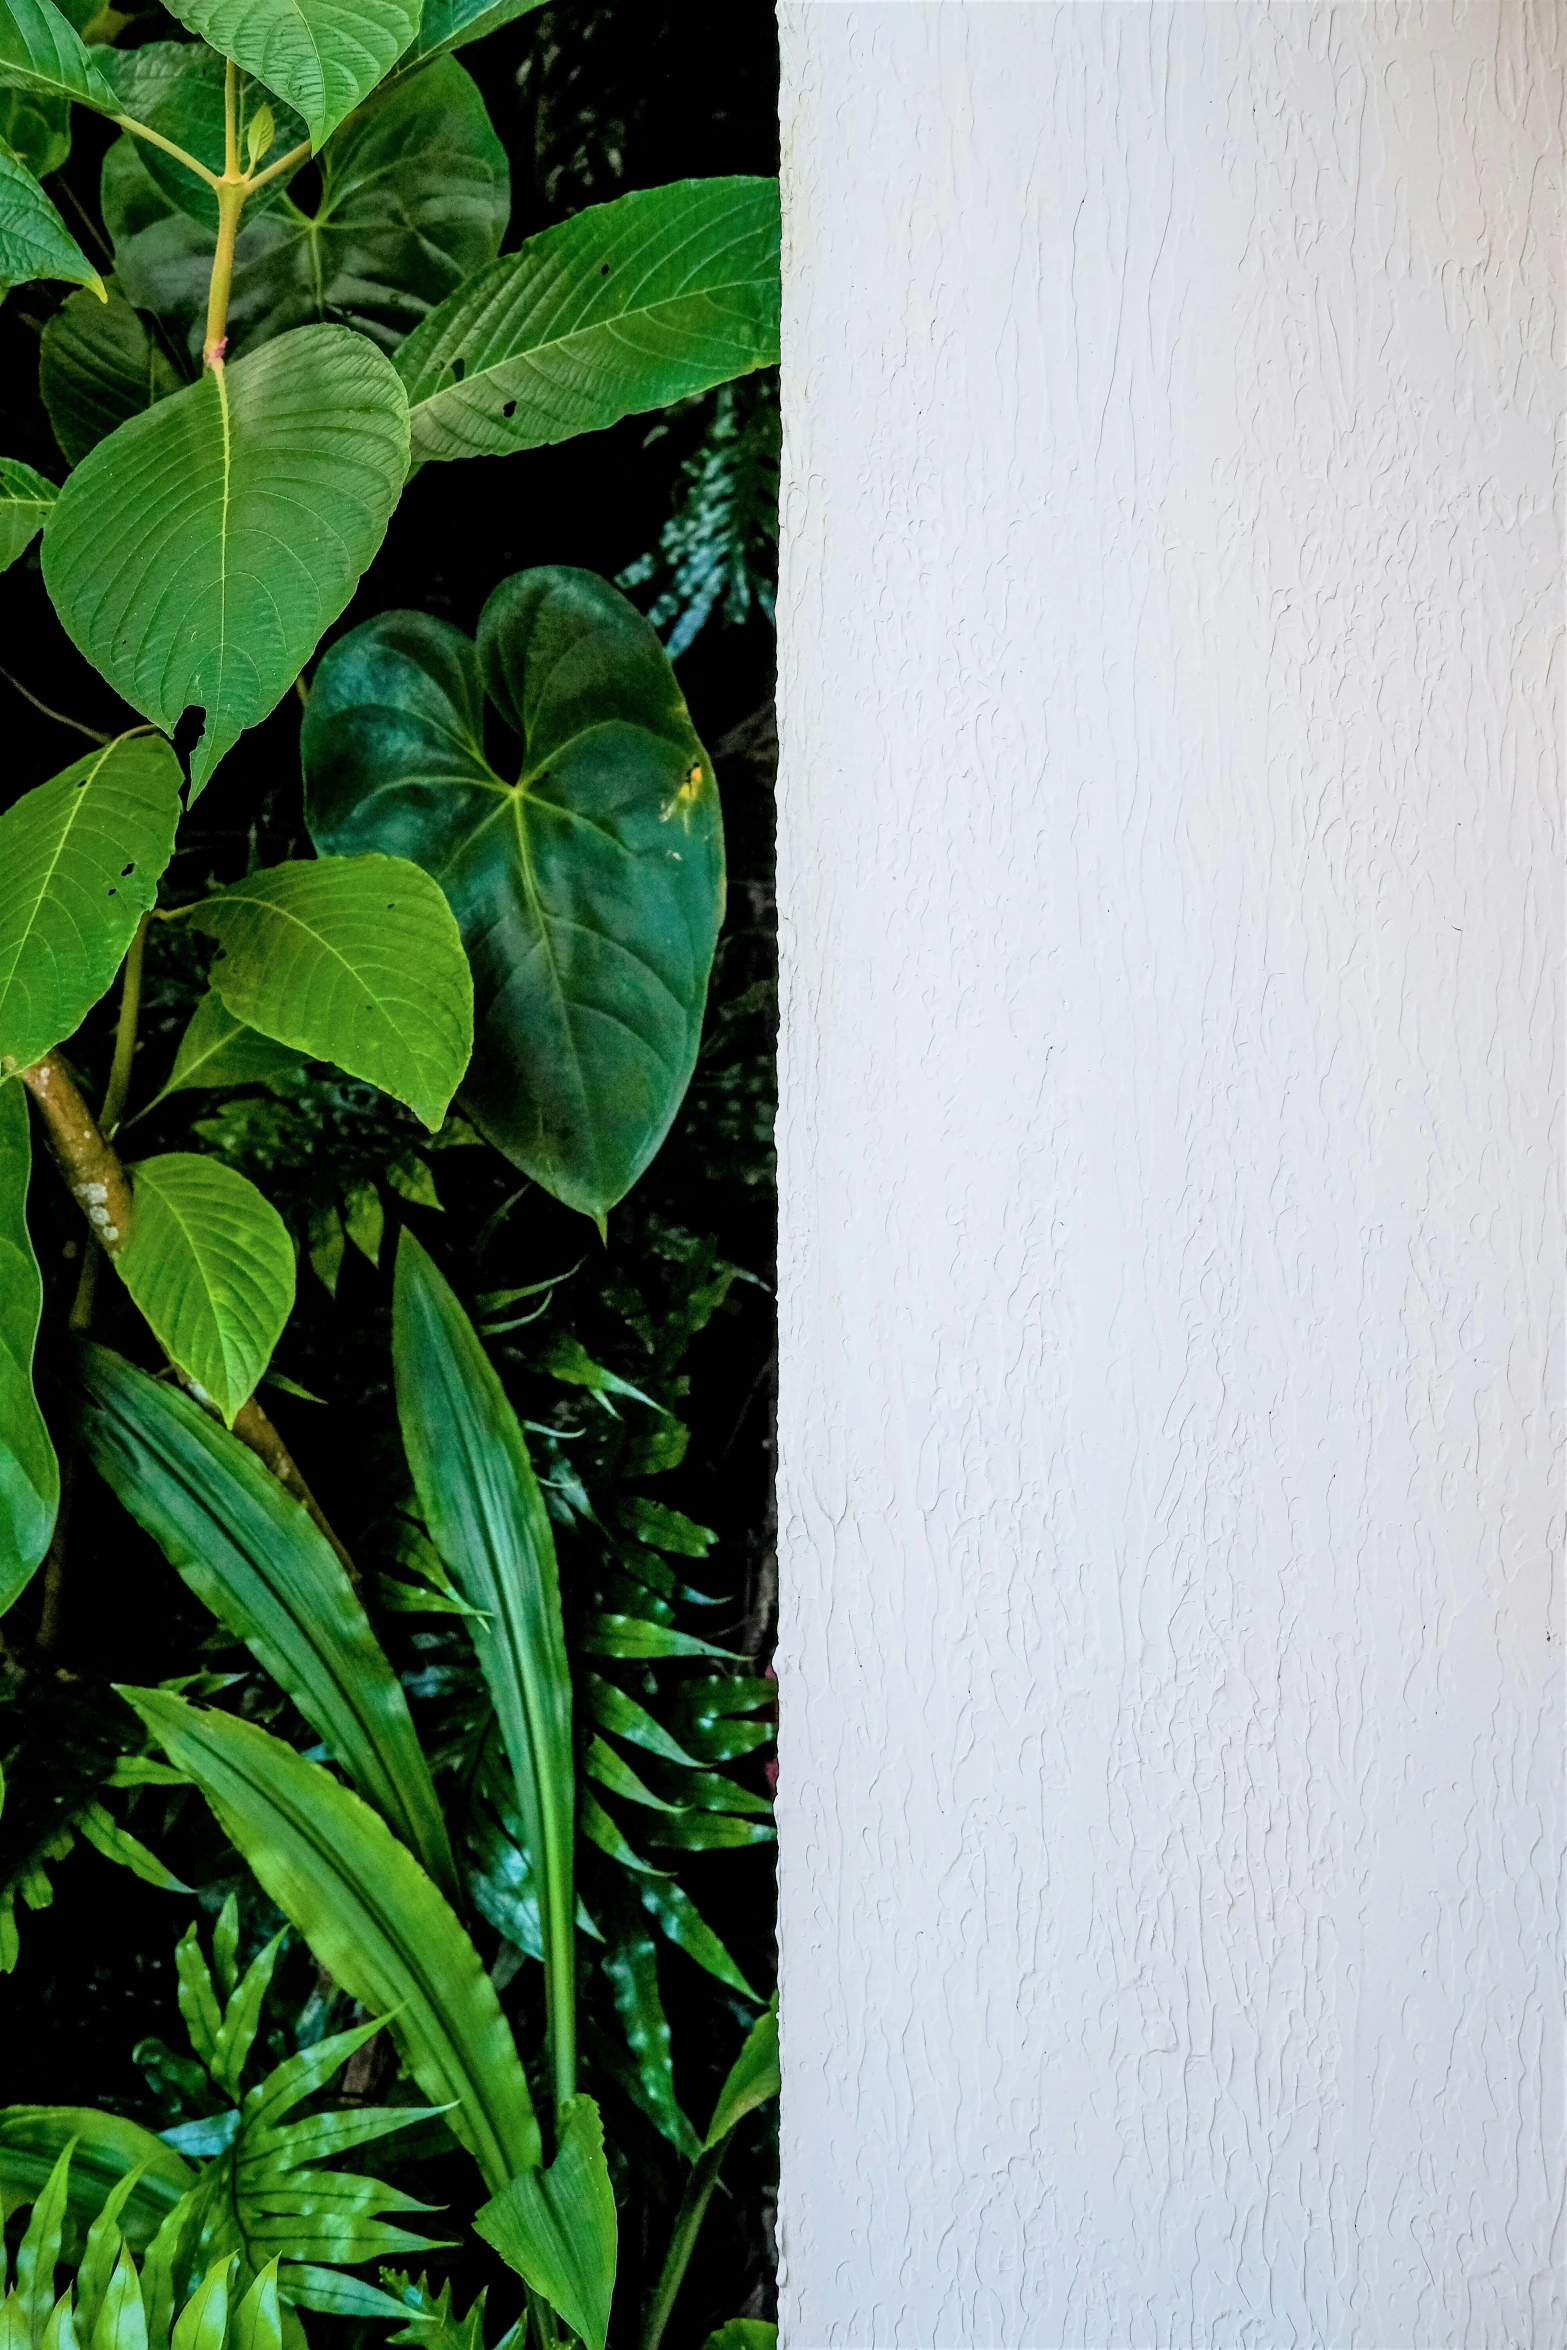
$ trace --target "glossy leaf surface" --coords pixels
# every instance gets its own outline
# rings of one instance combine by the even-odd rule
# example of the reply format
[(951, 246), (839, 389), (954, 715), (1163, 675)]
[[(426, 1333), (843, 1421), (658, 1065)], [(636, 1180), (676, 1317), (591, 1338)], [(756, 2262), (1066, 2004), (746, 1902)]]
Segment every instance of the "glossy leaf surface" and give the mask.
[(181, 388), (184, 380), (124, 295), (111, 282), (106, 305), (87, 293), (72, 294), (48, 322), (41, 338), (39, 386), (55, 437), (67, 459), (74, 464), (120, 425)]
[(524, 2171), (475, 2215), (474, 2228), (564, 2318), (590, 2350), (605, 2350), (617, 2255), (617, 2213), (604, 2152), (602, 2125), (596, 2103), (587, 2096), (576, 2096), (563, 2110), (558, 2152), (549, 2169)]
[(34, 1393), (33, 1358), (43, 1299), (42, 1280), (25, 1217), (32, 1149), (25, 1088), (13, 1081), (0, 1083), (0, 1614), (4, 1613), (25, 1588), (48, 1548), (58, 1506), (59, 1476), (56, 1455)]
[(168, 734), (191, 703), (205, 710), (206, 724), (191, 760), (192, 793), (200, 790), (226, 749), (286, 692), (378, 548), (407, 470), (407, 426), (401, 389), (385, 358), (347, 328), (314, 327), (289, 336), (159, 402), (100, 442), (71, 474), (48, 522), (42, 551), (45, 581), (66, 631), (122, 697)]
[[(599, 1217), (632, 1186), (666, 1135), (694, 1066), (724, 891), (721, 821), (713, 774), (655, 633), (618, 592), (591, 573), (552, 567), (518, 574), (495, 591), (482, 613), (478, 648), (443, 621), (391, 613), (349, 634), (321, 661), (302, 731), (309, 823), (319, 846), (341, 853), (378, 846), (415, 859), (443, 884), (475, 968), (475, 1054), (462, 1105), (484, 1136), (566, 1203)], [(521, 780), (507, 786), (483, 755), (483, 684), (523, 744)]]
[(242, 1640), (309, 1721), (364, 1795), (449, 1894), (455, 1889), (455, 1875), (443, 1818), (402, 1690), (336, 1555), (303, 1509), (240, 1441), (224, 1433), (186, 1394), (145, 1374), (105, 1348), (86, 1345), (79, 1355), (79, 1375), (87, 1400), (79, 1425), (93, 1464), (202, 1601)]
[(11, 2105), (0, 2109), (0, 2185), (10, 2206), (36, 2198), (66, 2145), (75, 2140), (69, 2176), (68, 2209), (78, 2225), (98, 2212), (106, 2197), (134, 2171), (141, 2174), (120, 2207), (119, 2226), (134, 2244), (146, 2243), (196, 2177), (190, 2165), (155, 2135), (134, 2122), (90, 2108)]
[(400, 75), (435, 57), (457, 49), (544, 5), (546, 0), (425, 0), (419, 32), (399, 62), (398, 71)]
[(780, 226), (777, 182), (763, 177), (679, 181), (591, 207), (541, 232), (455, 293), (401, 347), (396, 362), (408, 389), (416, 459), (503, 454), (559, 441), (701, 391), (778, 360)]
[(5, 148), (0, 145), (0, 278), (12, 284), (36, 279), (59, 279), (89, 287), (106, 300), (102, 279), (67, 228), (59, 212), (28, 169)]
[(706, 2146), (715, 2147), (751, 2111), (781, 2094), (776, 1999), (750, 2032), (720, 2092), (707, 2135)]
[(179, 1368), (200, 1384), (229, 1425), (260, 1379), (294, 1302), (295, 1257), (283, 1219), (252, 1183), (217, 1159), (190, 1153), (170, 1153), (142, 1161), (133, 1168), (134, 1210), (130, 1239), (115, 1258), (116, 1268), (160, 1344)]
[(25, 90), (0, 86), (0, 141), (38, 180), (63, 167), (71, 151), (70, 101)]
[(89, 754), (16, 801), (0, 818), (0, 1068), (26, 1068), (69, 1035), (111, 984), (171, 853), (179, 811), (180, 768), (168, 744), (140, 734), (120, 739)]
[(203, 901), (191, 914), (195, 925), (220, 942), (211, 983), (234, 1018), (309, 1057), (326, 1059), (408, 1104), (432, 1132), (438, 1130), (471, 1052), (473, 988), (456, 923), (441, 889), (416, 865), (398, 857), (367, 855), (296, 861), (258, 872)]
[(415, 2078), (433, 2104), (456, 2103), (448, 2118), (494, 2190), (540, 2159), (540, 2138), (525, 2077), (494, 1990), (468, 1937), (439, 1891), (374, 1811), (322, 1769), (252, 1724), (198, 1708), (163, 1691), (125, 1692), (172, 1760), (198, 1783), (230, 1839), (339, 1985), (389, 2025)]
[(367, 96), (418, 33), (421, 0), (178, 0), (170, 12), (224, 56), (235, 61), (300, 113), (317, 147), (349, 112)]
[(0, 0), (0, 84), (53, 97), (77, 100), (103, 111), (115, 111), (115, 96), (72, 23), (48, 0)]
[(0, 458), (0, 571), (6, 568), (23, 554), (41, 528), (58, 493), (56, 485), (19, 460)]

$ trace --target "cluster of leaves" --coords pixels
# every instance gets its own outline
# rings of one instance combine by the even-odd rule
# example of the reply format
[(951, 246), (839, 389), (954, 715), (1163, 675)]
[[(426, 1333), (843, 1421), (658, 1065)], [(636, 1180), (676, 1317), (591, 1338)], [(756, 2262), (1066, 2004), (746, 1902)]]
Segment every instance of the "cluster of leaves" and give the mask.
[(780, 432), (775, 384), (764, 378), (743, 386), (723, 385), (712, 397), (701, 442), (681, 464), (676, 506), (660, 535), (657, 551), (640, 557), (616, 576), (621, 588), (655, 587), (647, 616), (662, 633), (672, 661), (687, 651), (716, 610), (730, 627), (744, 624), (755, 613), (774, 621)]

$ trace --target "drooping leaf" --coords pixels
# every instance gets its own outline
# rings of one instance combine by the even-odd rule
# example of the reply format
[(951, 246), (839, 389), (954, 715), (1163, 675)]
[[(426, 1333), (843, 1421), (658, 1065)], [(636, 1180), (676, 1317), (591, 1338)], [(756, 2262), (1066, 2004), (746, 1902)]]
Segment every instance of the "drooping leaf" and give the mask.
[[(665, 1137), (693, 1071), (724, 894), (721, 819), (713, 774), (655, 634), (618, 592), (588, 572), (548, 567), (506, 580), (485, 605), (477, 649), (448, 624), (412, 614), (383, 615), (336, 644), (319, 666), (302, 733), (309, 821), (318, 846), (342, 853), (378, 847), (411, 857), (440, 880), (456, 913), (475, 973), (475, 1055), (462, 1106), (483, 1135), (565, 1202), (597, 1218), (634, 1183)], [(508, 787), (483, 757), (480, 665), (488, 691), (524, 745), (522, 778)]]
[[(101, 51), (101, 70), (114, 87), (121, 111), (180, 146), (219, 175), (225, 169), (225, 61), (214, 50), (198, 43), (152, 42), (130, 49)], [(130, 141), (143, 167), (171, 205), (216, 233), (218, 211), (215, 191), (173, 156), (149, 141)], [(236, 121), (242, 145), (248, 128), (264, 113), (272, 133), (256, 161), (276, 160), (306, 137), (304, 122), (288, 108), (276, 109), (258, 84), (241, 74), (236, 95)], [(246, 203), (262, 213), (282, 197), (282, 178), (270, 182)]]
[(102, 279), (69, 231), (61, 215), (29, 170), (5, 148), (0, 146), (0, 277), (11, 284), (36, 279), (61, 279), (93, 289), (101, 301), (107, 298)]
[(705, 2143), (714, 2148), (752, 2110), (778, 2096), (781, 2088), (776, 1998), (753, 2027), (719, 2094)]
[(474, 2228), (572, 2327), (589, 2350), (605, 2350), (617, 2255), (617, 2213), (604, 2152), (602, 2126), (596, 2102), (579, 2094), (562, 2109), (558, 2153), (547, 2171), (524, 2170), (475, 2214)]
[(457, 1883), (445, 1825), (402, 1689), (335, 1554), (300, 1505), (238, 1440), (225, 1434), (184, 1394), (134, 1368), (106, 1348), (83, 1346), (78, 1372), (88, 1401), (79, 1424), (92, 1462), (202, 1601), (240, 1638), (313, 1726), (359, 1788), (449, 1895)]
[(305, 1056), (295, 1048), (283, 1045), (236, 1019), (214, 988), (200, 998), (182, 1035), (171, 1074), (148, 1110), (179, 1090), (212, 1089), (260, 1082), (297, 1068)]
[(348, 113), (365, 99), (417, 34), (421, 10), (419, 0), (179, 0), (171, 12), (225, 57), (232, 59), (302, 115), (317, 148)]
[(104, 112), (116, 111), (114, 94), (73, 25), (50, 0), (4, 0), (0, 8), (0, 84), (50, 97), (78, 100)]
[(454, 2104), (449, 2121), (494, 2188), (540, 2159), (540, 2138), (525, 2075), (492, 1986), (470, 1941), (438, 1890), (375, 1812), (323, 1770), (252, 1724), (195, 1707), (166, 1691), (124, 1691), (172, 1760), (200, 1785), (225, 1832), (340, 1986), (375, 2014), (384, 2014), (411, 2070), (434, 2104)]
[(453, 294), (401, 347), (396, 363), (408, 389), (416, 459), (495, 454), (550, 444), (698, 392), (778, 360), (780, 226), (777, 182), (766, 178), (683, 180), (593, 206), (536, 235)]
[(0, 1616), (22, 1592), (47, 1551), (59, 1503), (58, 1461), (33, 1388), (33, 1359), (43, 1300), (42, 1280), (25, 1217), (32, 1150), (27, 1097), (20, 1083), (0, 1081)]
[(104, 1857), (131, 1870), (136, 1877), (162, 1890), (187, 1892), (191, 1889), (138, 1839), (125, 1830), (102, 1804), (92, 1803), (77, 1815), (76, 1824), (85, 1840)]
[(229, 1426), (260, 1378), (294, 1303), (295, 1257), (283, 1219), (252, 1183), (216, 1159), (189, 1153), (171, 1153), (140, 1162), (131, 1169), (135, 1200), (131, 1237), (115, 1259), (117, 1270), (166, 1353), (209, 1395)]
[(629, 1899), (601, 1964), (613, 1987), (614, 2001), (647, 2106), (659, 2129), (688, 2161), (694, 2160), (702, 2144), (681, 2107), (674, 2088), (671, 2032), (660, 1994), (654, 1939)]
[(228, 2323), (228, 2290), (235, 2262), (231, 2253), (212, 2264), (175, 2322), (172, 2333), (172, 2350), (222, 2350)]
[(87, 292), (72, 294), (44, 327), (40, 348), (39, 387), (56, 439), (68, 461), (74, 465), (119, 425), (180, 389), (183, 381), (165, 350), (112, 281), (105, 304)]
[(0, 458), (0, 571), (10, 566), (29, 546), (43, 524), (58, 494), (57, 486), (19, 460)]
[(134, 2245), (146, 2244), (197, 2175), (180, 2155), (135, 2122), (89, 2108), (12, 2105), (0, 2109), (0, 2187), (9, 2205), (36, 2200), (67, 2143), (75, 2142), (70, 2172), (69, 2206), (73, 2222), (82, 2227), (127, 2178), (136, 2173), (136, 2181), (118, 2215), (118, 2225)]
[(472, 1047), (472, 982), (455, 919), (438, 885), (406, 859), (371, 854), (296, 861), (258, 872), (201, 902), (190, 918), (221, 943), (211, 983), (235, 1018), (312, 1058), (326, 1059), (407, 1103), (433, 1133), (439, 1129)]
[(70, 102), (62, 97), (48, 97), (34, 91), (0, 86), (0, 141), (35, 178), (40, 180), (60, 169), (69, 158), (71, 143)]
[(544, 5), (546, 0), (426, 0), (418, 34), (398, 62), (399, 77), (441, 55), (457, 49)]
[[(227, 315), (231, 359), (300, 324), (348, 321), (389, 351), (463, 281), (495, 258), (510, 210), (508, 165), (475, 83), (453, 59), (379, 92), (329, 140), (320, 157), (319, 196), (303, 206), (273, 182), (271, 204), (242, 219)], [(200, 360), (216, 222), (155, 175), (154, 151), (123, 139), (105, 159), (102, 203), (121, 281), (135, 303), (156, 313), (195, 366)]]
[(449, 1286), (407, 1227), (399, 1240), (394, 1285), (393, 1346), (399, 1419), (409, 1466), (433, 1543), (471, 1607), (486, 1613), (466, 1618), (506, 1748), (539, 1905), (559, 2093), (569, 2094), (574, 2076), (574, 1940), (572, 1700), (552, 1529), (516, 1416), (476, 1334)]
[(125, 736), (89, 754), (22, 797), (0, 816), (0, 1072), (28, 1067), (71, 1033), (111, 983), (144, 911), (155, 902), (157, 884), (171, 852), (179, 812), (180, 770), (169, 745), (144, 734)]
[(311, 327), (277, 341), (157, 403), (98, 443), (71, 474), (50, 516), (43, 543), (44, 579), (68, 634), (125, 700), (169, 734), (189, 704), (203, 708), (207, 723), (191, 757), (193, 795), (242, 731), (266, 715), (294, 680), (379, 546), (408, 467), (404, 395), (388, 363), (363, 337), (341, 327)]

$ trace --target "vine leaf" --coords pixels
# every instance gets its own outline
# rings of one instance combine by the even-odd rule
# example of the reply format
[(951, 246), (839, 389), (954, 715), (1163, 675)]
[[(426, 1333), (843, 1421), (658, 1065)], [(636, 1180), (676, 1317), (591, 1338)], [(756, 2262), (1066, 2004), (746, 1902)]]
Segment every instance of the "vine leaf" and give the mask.
[(19, 1083), (0, 1083), (0, 1615), (5, 1612), (24, 1589), (47, 1550), (59, 1504), (58, 1462), (33, 1389), (32, 1364), (42, 1305), (42, 1283), (25, 1216), (31, 1157), (27, 1096)]
[(70, 476), (44, 530), (44, 579), (68, 634), (126, 701), (170, 735), (188, 703), (203, 707), (207, 722), (190, 760), (193, 798), (243, 730), (266, 715), (295, 679), (380, 545), (407, 470), (407, 425), (402, 389), (386, 359), (351, 329), (323, 325), (288, 335), (131, 418), (96, 446)]
[(40, 529), (59, 492), (57, 486), (19, 460), (0, 458), (0, 570), (7, 568), (24, 552)]
[(316, 147), (375, 87), (418, 33), (421, 0), (178, 0), (170, 12), (225, 57), (231, 59), (295, 109), (305, 122)]
[(134, 1213), (130, 1237), (113, 1261), (165, 1353), (212, 1399), (229, 1427), (260, 1378), (294, 1303), (295, 1258), (284, 1220), (251, 1182), (213, 1157), (171, 1152), (133, 1166)]
[(180, 768), (168, 744), (142, 733), (120, 737), (23, 795), (0, 818), (0, 1073), (29, 1066), (71, 1033), (111, 983), (172, 852), (179, 811)]
[(328, 1060), (408, 1104), (432, 1132), (438, 1130), (471, 1053), (473, 989), (456, 922), (439, 886), (406, 858), (370, 854), (288, 863), (258, 872), (198, 904), (192, 922), (221, 942), (211, 982), (233, 1017), (309, 1058)]
[(5, 0), (0, 7), (0, 84), (51, 98), (75, 99), (106, 113), (116, 111), (115, 95), (73, 25), (50, 0)]
[(430, 60), (472, 42), (543, 6), (546, 0), (425, 0), (419, 32), (398, 63), (398, 75), (414, 71)]
[(605, 2350), (617, 2255), (617, 2212), (605, 2157), (601, 2118), (595, 2100), (578, 2094), (563, 2105), (557, 2155), (547, 2170), (524, 2170), (475, 2214), (474, 2229), (565, 2319), (589, 2350)]
[(717, 177), (676, 182), (593, 206), (539, 233), (449, 297), (398, 351), (397, 366), (408, 389), (416, 460), (498, 454), (553, 443), (713, 387), (778, 360), (780, 227), (778, 184), (767, 178)]
[[(711, 768), (654, 631), (617, 590), (587, 571), (550, 567), (517, 574), (494, 591), (481, 617), (478, 647), (446, 623), (413, 613), (387, 613), (343, 638), (320, 663), (302, 731), (307, 817), (319, 848), (340, 853), (380, 848), (412, 858), (439, 880), (454, 909), (475, 974), (475, 1049), (462, 1107), (485, 1137), (564, 1202), (598, 1219), (633, 1185), (667, 1134), (694, 1068), (724, 893), (721, 814)], [(523, 746), (521, 780), (507, 785), (483, 754), (483, 684)]]
[(55, 437), (68, 461), (73, 464), (122, 423), (180, 389), (184, 380), (130, 303), (111, 281), (106, 305), (85, 292), (71, 295), (45, 326), (40, 345), (39, 388)]
[(101, 302), (108, 300), (103, 281), (66, 226), (59, 212), (28, 169), (4, 146), (0, 144), (0, 278), (11, 284), (42, 278), (64, 280), (91, 288)]

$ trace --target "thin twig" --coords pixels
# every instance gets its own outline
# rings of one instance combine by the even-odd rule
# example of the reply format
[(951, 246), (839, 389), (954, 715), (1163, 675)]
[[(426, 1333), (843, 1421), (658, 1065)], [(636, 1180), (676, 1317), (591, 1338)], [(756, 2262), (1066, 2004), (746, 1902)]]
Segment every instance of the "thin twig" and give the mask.
[(42, 701), (8, 671), (0, 666), (0, 676), (32, 706), (41, 713), (55, 722), (79, 732), (100, 745), (107, 744), (113, 740), (113, 736), (57, 711)]
[(118, 127), (157, 146), (172, 156), (205, 182), (215, 191), (219, 184), (219, 176), (186, 150), (165, 136), (127, 115), (117, 115), (112, 117)]
[(308, 159), (311, 153), (311, 141), (307, 139), (289, 151), (277, 161), (258, 174), (253, 175), (249, 181), (249, 192), (253, 194), (282, 173)]

